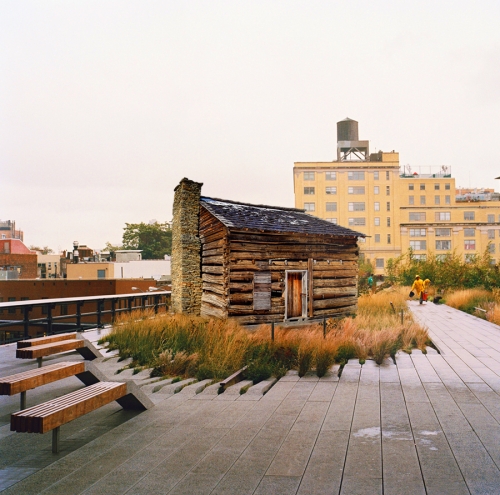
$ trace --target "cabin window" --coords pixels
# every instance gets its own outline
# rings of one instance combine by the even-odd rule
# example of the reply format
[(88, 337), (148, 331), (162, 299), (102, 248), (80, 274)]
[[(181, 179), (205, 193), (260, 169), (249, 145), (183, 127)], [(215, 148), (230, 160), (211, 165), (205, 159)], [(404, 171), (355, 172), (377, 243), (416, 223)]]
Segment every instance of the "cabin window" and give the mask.
[(258, 272), (254, 273), (253, 290), (253, 304), (254, 310), (271, 310), (271, 274), (270, 270), (265, 272)]

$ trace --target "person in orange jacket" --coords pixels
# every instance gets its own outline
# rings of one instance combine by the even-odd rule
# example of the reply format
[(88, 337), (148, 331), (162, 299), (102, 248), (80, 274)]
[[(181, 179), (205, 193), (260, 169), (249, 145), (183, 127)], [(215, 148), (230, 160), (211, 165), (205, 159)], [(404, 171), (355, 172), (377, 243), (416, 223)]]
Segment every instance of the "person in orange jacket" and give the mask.
[(411, 291), (415, 293), (419, 298), (421, 305), (423, 302), (423, 297), (425, 286), (425, 282), (420, 279), (419, 275), (416, 275), (415, 279), (412, 286)]

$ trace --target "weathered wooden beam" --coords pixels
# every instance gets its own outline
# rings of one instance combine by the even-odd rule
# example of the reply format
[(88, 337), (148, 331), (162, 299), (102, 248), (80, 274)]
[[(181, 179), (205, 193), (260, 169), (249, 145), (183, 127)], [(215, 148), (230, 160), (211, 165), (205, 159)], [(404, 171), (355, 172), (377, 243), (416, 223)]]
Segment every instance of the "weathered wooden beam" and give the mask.
[(313, 301), (313, 305), (314, 309), (326, 309), (342, 307), (357, 304), (357, 297), (353, 296), (346, 296), (348, 297), (343, 297), (327, 299), (315, 300)]
[(220, 295), (204, 292), (201, 299), (203, 305), (204, 301), (205, 302), (218, 307), (225, 309), (227, 308), (227, 301), (225, 297), (221, 297)]

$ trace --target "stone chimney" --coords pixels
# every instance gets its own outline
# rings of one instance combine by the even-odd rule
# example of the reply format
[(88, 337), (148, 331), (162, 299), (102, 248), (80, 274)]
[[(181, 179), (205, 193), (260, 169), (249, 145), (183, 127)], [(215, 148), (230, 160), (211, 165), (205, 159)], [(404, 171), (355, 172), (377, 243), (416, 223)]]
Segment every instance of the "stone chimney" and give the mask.
[(171, 263), (172, 275), (172, 310), (176, 313), (185, 313), (199, 316), (201, 308), (202, 283), (201, 276), (201, 244), (199, 236), (199, 221), (201, 188), (203, 184), (184, 178), (175, 189), (173, 208), (172, 247), (172, 259)]

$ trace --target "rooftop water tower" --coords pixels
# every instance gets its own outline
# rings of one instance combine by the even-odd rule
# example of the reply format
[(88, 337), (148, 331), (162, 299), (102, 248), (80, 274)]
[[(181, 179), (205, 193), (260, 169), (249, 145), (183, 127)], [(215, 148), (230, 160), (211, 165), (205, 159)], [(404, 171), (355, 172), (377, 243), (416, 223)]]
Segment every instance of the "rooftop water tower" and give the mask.
[(369, 141), (360, 141), (358, 135), (358, 122), (349, 118), (344, 119), (344, 120), (337, 122), (337, 161), (369, 161)]

